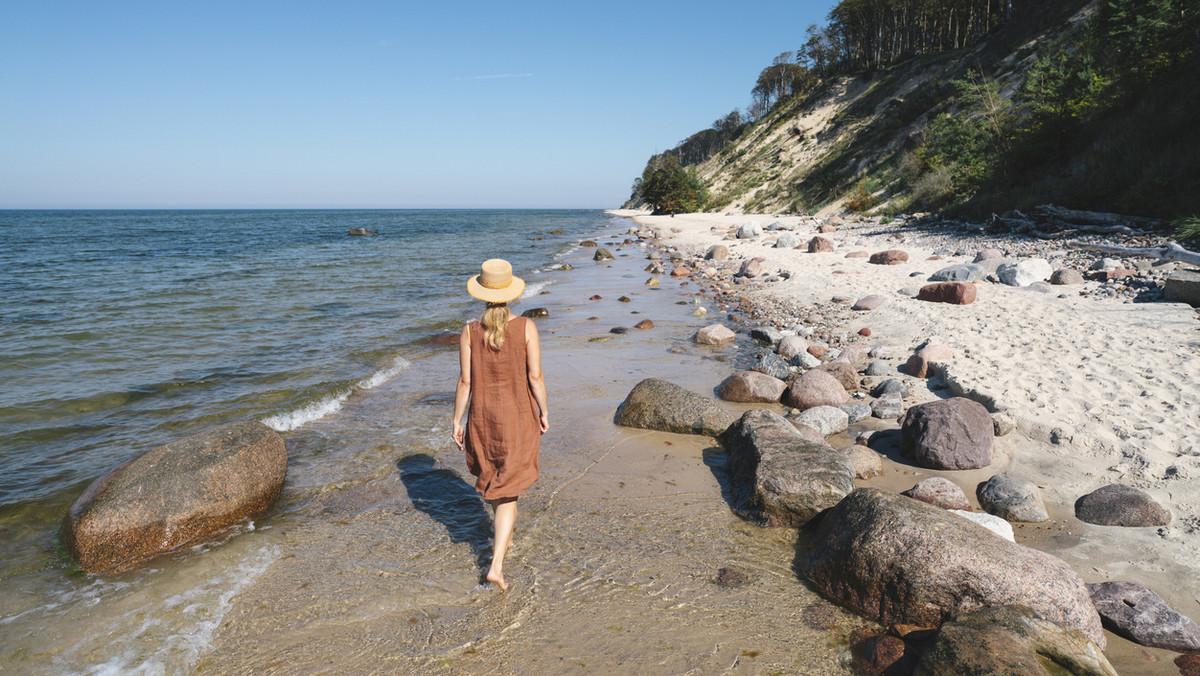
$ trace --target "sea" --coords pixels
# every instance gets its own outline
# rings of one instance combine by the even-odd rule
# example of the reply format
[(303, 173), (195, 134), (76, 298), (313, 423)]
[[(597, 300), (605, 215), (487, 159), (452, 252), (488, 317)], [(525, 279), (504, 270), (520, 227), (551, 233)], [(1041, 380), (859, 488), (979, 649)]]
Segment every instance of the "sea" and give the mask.
[[(168, 210), (160, 211), (0, 211), (0, 674), (582, 673), (843, 673), (845, 635), (858, 622), (806, 589), (794, 571), (796, 534), (760, 528), (731, 514), (723, 453), (710, 439), (617, 428), (612, 413), (637, 381), (655, 376), (707, 393), (731, 370), (732, 349), (696, 347), (688, 338), (719, 311), (685, 279), (647, 286), (647, 244), (630, 233), (631, 221), (594, 210)], [(120, 575), (87, 575), (74, 566), (58, 541), (58, 529), (71, 504), (93, 479), (153, 448), (227, 422), (259, 420), (284, 436), (290, 461), (283, 493), (269, 512), (214, 540), (176, 551)], [(482, 313), (464, 287), (485, 258), (506, 258), (528, 285), (514, 312), (546, 306), (549, 317), (539, 320), (552, 424), (542, 443), (542, 478), (520, 502), (517, 530), (506, 567), (511, 589), (501, 594), (480, 579), (490, 557), (491, 517), (449, 436), (458, 351), (434, 340)], [(736, 567), (751, 584), (726, 591), (713, 582), (720, 566)], [(595, 262), (596, 243), (614, 252), (612, 261)], [(378, 233), (350, 237), (353, 227)]]

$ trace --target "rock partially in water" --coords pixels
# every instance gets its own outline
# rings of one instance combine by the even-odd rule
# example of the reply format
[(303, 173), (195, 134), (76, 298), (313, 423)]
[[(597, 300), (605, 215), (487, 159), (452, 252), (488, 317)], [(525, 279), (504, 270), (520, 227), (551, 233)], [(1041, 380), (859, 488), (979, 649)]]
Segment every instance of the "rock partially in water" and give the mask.
[[(943, 625), (932, 643), (925, 651), (913, 672), (914, 676), (988, 676), (993, 675), (1016, 676), (1117, 676), (1117, 673), (1097, 645), (1079, 630), (1047, 619), (1040, 613), (1021, 605), (999, 605), (961, 615), (953, 621)], [(1053, 670), (1046, 668), (1047, 663), (1053, 665)]]
[(901, 421), (901, 452), (906, 457), (912, 458), (919, 466), (932, 469), (976, 469), (990, 465), (993, 459), (994, 443), (992, 420), (986, 409), (979, 403), (962, 397), (947, 398), (910, 407)]
[(737, 569), (727, 567), (723, 567), (718, 570), (716, 581), (717, 586), (728, 588), (737, 588), (747, 583), (750, 579), (749, 575)]
[(853, 471), (831, 448), (809, 441), (788, 421), (776, 413), (761, 409), (747, 412), (720, 437), (719, 441), (729, 454), (728, 466), (736, 511), (746, 516), (765, 519), (770, 525), (795, 527), (806, 524), (819, 513), (835, 504), (854, 488)]
[(271, 506), (282, 490), (287, 468), (287, 454), (282, 436), (257, 421), (229, 424), (157, 447), (115, 468), (92, 483), (71, 506), (61, 529), (62, 542), (77, 565), (88, 573), (115, 573), (129, 570), (158, 555), (215, 538), (244, 520), (256, 518)]
[(523, 312), (521, 316), (529, 318), (547, 318), (549, 314), (548, 308), (543, 307), (529, 309)]
[(721, 346), (730, 344), (736, 339), (736, 335), (733, 331), (721, 324), (713, 324), (699, 330), (692, 338), (693, 342), (703, 345), (708, 345)]
[(656, 430), (684, 434), (698, 434), (715, 437), (725, 430), (735, 420), (732, 415), (713, 400), (664, 380), (649, 378), (637, 384), (618, 408), (614, 420), (618, 426)]
[(635, 328), (640, 329), (649, 329), (654, 328), (654, 324), (652, 320), (646, 319), (635, 324)]
[(933, 628), (966, 612), (992, 605), (1023, 604), (1058, 622), (1076, 628), (1102, 647), (1105, 640), (1098, 616), (1084, 583), (1066, 563), (1051, 555), (998, 538), (988, 530), (922, 502), (874, 488), (857, 488), (822, 517), (804, 568), (805, 576), (822, 594), (883, 624), (903, 623)]
[(788, 363), (777, 354), (768, 352), (761, 356), (751, 369), (771, 376), (781, 380), (785, 380), (791, 377), (792, 373)]
[(363, 228), (359, 227), (349, 229), (348, 235), (353, 236), (378, 236), (380, 233)]
[(593, 256), (593, 260), (598, 262), (610, 260), (614, 260), (614, 257), (608, 249), (603, 247), (599, 247)]
[(742, 371), (734, 374), (725, 379), (717, 388), (717, 394), (722, 400), (735, 402), (752, 403), (778, 403), (783, 392), (786, 388), (786, 383), (779, 379), (757, 371)]

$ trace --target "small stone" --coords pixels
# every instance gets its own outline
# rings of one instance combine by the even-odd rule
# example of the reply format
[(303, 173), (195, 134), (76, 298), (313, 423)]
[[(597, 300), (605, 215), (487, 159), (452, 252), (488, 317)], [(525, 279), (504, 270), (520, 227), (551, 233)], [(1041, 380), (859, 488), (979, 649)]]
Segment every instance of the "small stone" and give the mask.
[(550, 315), (548, 309), (544, 307), (540, 307), (538, 308), (532, 308), (523, 312), (521, 316), (529, 318), (546, 318)]
[(651, 287), (660, 287), (660, 280), (656, 277), (649, 277), (645, 283), (646, 286)]
[(670, 273), (672, 277), (686, 277), (691, 275), (691, 271), (689, 268), (682, 266), (678, 266), (674, 268), (671, 273)]
[(1015, 422), (1009, 413), (1001, 412), (992, 413), (993, 428), (995, 436), (1001, 437), (1006, 435), (1015, 429)]
[(588, 300), (593, 301), (602, 300), (602, 296), (598, 295), (594, 295), (590, 297), (589, 296)]
[(654, 324), (652, 320), (646, 319), (635, 324), (635, 328), (640, 329), (649, 329), (654, 328)]
[(627, 333), (629, 331), (628, 327), (618, 326), (619, 327), (614, 327), (610, 329), (610, 333), (619, 335)]
[(732, 568), (723, 567), (718, 570), (716, 582), (717, 585), (724, 588), (734, 588), (742, 586), (750, 580), (749, 576), (745, 573)]
[(1080, 272), (1072, 269), (1061, 269), (1053, 271), (1049, 281), (1052, 285), (1072, 285), (1083, 284), (1085, 280)]
[(859, 299), (852, 307), (853, 310), (864, 311), (869, 311), (877, 309), (887, 303), (887, 297), (876, 294), (872, 294)]
[(631, 302), (631, 299), (627, 296), (622, 296), (618, 298), (618, 302), (627, 303)]
[(872, 332), (870, 328), (864, 327), (858, 331), (858, 335), (865, 337), (868, 337), (872, 335)]
[(614, 260), (614, 257), (610, 251), (607, 248), (599, 247), (593, 256), (593, 260), (599, 262), (609, 260)]
[(733, 342), (736, 338), (736, 334), (731, 330), (721, 324), (713, 324), (698, 331), (693, 337), (693, 342), (705, 345), (727, 345)]

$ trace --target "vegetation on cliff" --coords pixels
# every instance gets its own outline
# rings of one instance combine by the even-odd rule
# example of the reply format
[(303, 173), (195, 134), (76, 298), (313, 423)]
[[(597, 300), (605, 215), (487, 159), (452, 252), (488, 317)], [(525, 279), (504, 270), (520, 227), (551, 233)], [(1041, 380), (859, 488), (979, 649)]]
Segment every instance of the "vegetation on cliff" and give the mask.
[[(647, 163), (647, 171), (672, 159), (710, 193), (704, 208), (718, 210), (813, 212), (834, 204), (861, 211), (939, 210), (975, 216), (1045, 203), (1170, 218), (1186, 217), (1200, 211), (1200, 0), (1109, 0), (1038, 3), (1027, 0), (842, 0), (830, 13), (826, 27), (811, 26), (799, 51), (783, 53), (760, 73), (745, 113), (736, 110)], [(645, 176), (635, 184), (629, 205), (645, 203)]]

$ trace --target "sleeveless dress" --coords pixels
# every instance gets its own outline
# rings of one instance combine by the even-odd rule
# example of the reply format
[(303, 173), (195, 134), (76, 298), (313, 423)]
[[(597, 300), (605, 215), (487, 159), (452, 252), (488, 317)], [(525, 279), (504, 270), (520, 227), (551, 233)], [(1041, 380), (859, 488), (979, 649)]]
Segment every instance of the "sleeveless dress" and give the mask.
[(486, 342), (484, 329), (478, 320), (469, 324), (471, 359), (470, 404), (467, 420), (465, 440), (466, 461), (470, 472), (477, 477), (476, 490), (489, 500), (520, 496), (538, 479), (540, 441), (539, 410), (529, 385), (527, 371), (525, 337), (527, 318), (517, 317), (509, 321), (505, 340), (500, 351), (493, 350)]

